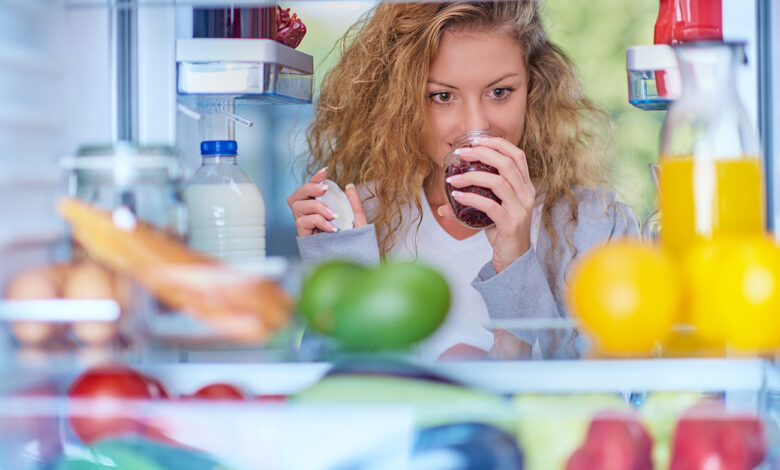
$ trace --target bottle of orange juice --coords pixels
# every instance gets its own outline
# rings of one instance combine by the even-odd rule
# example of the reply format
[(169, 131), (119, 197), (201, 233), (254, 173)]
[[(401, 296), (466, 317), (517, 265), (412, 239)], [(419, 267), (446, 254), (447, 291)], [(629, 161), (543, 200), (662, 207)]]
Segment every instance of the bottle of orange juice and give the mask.
[(758, 140), (748, 116), (738, 97), (736, 89), (736, 72), (743, 58), (744, 43), (694, 42), (674, 46), (680, 68), (683, 88), (681, 98), (670, 107), (662, 127), (659, 179), (663, 246), (673, 254), (681, 255), (698, 239), (714, 239), (725, 235), (760, 234), (764, 229), (765, 198), (763, 168), (758, 149)]

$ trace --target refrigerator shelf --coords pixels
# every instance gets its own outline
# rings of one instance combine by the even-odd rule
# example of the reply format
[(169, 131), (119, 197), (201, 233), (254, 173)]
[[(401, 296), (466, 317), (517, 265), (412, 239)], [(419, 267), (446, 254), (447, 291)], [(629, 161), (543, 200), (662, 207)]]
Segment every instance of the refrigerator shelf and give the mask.
[(177, 90), (180, 95), (204, 95), (231, 96), (248, 100), (282, 103), (312, 103), (313, 57), (269, 39), (243, 39), (198, 38), (176, 40)]
[(117, 302), (113, 300), (86, 300), (64, 299), (54, 299), (50, 300), (34, 300), (0, 301), (0, 321), (34, 321), (58, 323), (66, 323), (87, 321), (110, 322), (118, 320), (120, 313), (120, 308)]

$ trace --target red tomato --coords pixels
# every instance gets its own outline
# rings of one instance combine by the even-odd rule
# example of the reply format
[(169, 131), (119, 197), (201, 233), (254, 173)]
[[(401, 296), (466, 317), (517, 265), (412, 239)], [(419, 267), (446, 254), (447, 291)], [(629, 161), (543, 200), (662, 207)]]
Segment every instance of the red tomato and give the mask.
[(74, 431), (84, 442), (89, 444), (105, 437), (133, 433), (142, 433), (146, 430), (143, 423), (122, 413), (123, 409), (122, 399), (149, 399), (159, 397), (159, 391), (149, 383), (149, 379), (142, 374), (130, 368), (121, 366), (108, 366), (90, 369), (75, 379), (68, 391), (69, 398), (90, 399), (94, 402), (94, 410), (100, 410), (100, 413), (90, 414), (69, 415), (69, 421)]
[(169, 394), (161, 382), (156, 378), (152, 376), (145, 376), (151, 391), (154, 398), (159, 398), (166, 399), (170, 398)]
[(221, 400), (245, 400), (245, 395), (241, 390), (231, 384), (221, 383), (216, 383), (208, 385), (201, 388), (192, 395), (193, 397), (202, 399)]
[(267, 394), (265, 395), (257, 395), (254, 399), (260, 402), (273, 403), (285, 403), (287, 400), (287, 396), (280, 394)]

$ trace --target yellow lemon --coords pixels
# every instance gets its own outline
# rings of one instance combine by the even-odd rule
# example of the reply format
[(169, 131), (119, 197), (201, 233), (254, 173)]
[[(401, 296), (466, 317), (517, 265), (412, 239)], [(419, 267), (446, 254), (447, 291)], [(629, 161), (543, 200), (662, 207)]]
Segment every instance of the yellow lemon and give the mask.
[(629, 355), (641, 355), (651, 353), (658, 343), (664, 341), (678, 318), (680, 299), (680, 289), (676, 269), (671, 260), (660, 250), (640, 245), (638, 241), (619, 240), (587, 252), (575, 266), (571, 275), (568, 293), (569, 303), (574, 314), (591, 334), (599, 351), (606, 354)]
[(724, 320), (713, 292), (717, 276), (721, 269), (724, 254), (729, 251), (729, 241), (703, 241), (693, 245), (683, 258), (681, 263), (685, 289), (683, 314), (681, 320), (688, 323), (694, 327), (693, 336), (704, 345), (721, 346), (725, 344), (725, 331)]
[(763, 238), (751, 238), (729, 242), (728, 249), (717, 255), (722, 258), (719, 262), (715, 282), (711, 289), (711, 294), (716, 305), (715, 312), (722, 322), (723, 333), (728, 344), (736, 350), (751, 352), (770, 351), (780, 347), (780, 249), (770, 240)]

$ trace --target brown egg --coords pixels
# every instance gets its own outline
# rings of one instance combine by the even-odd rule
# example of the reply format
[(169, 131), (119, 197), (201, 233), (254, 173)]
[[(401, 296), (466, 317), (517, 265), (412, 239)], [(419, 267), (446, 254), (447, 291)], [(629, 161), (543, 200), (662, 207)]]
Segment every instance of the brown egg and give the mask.
[[(39, 300), (59, 298), (65, 271), (65, 264), (61, 264), (43, 266), (26, 270), (16, 275), (7, 285), (5, 291), (5, 298), (9, 300)], [(39, 346), (64, 332), (64, 325), (34, 321), (16, 321), (11, 323), (11, 331), (16, 339), (22, 344), (32, 346)]]
[(106, 269), (92, 262), (84, 262), (73, 267), (63, 287), (63, 297), (71, 299), (112, 299), (115, 297), (114, 286), (114, 277), (112, 273)]
[(116, 322), (81, 321), (83, 322), (76, 322), (71, 325), (71, 330), (76, 337), (82, 342), (89, 345), (104, 345), (109, 343), (117, 337), (118, 331)]
[(11, 300), (53, 299), (59, 297), (59, 287), (52, 271), (49, 266), (45, 266), (27, 270), (22, 272), (17, 275), (7, 284), (5, 292), (5, 298)]
[[(115, 288), (115, 277), (112, 272), (92, 262), (82, 262), (73, 268), (64, 286), (63, 293), (65, 298), (74, 299), (115, 299), (116, 295)], [(118, 330), (115, 322), (107, 322), (86, 321), (82, 322), (76, 322), (71, 325), (71, 330), (78, 340), (89, 345), (102, 345), (108, 343), (117, 337)]]
[(38, 321), (13, 321), (10, 326), (11, 331), (16, 339), (24, 345), (31, 346), (40, 346), (47, 342), (61, 332), (63, 326), (50, 323)]

